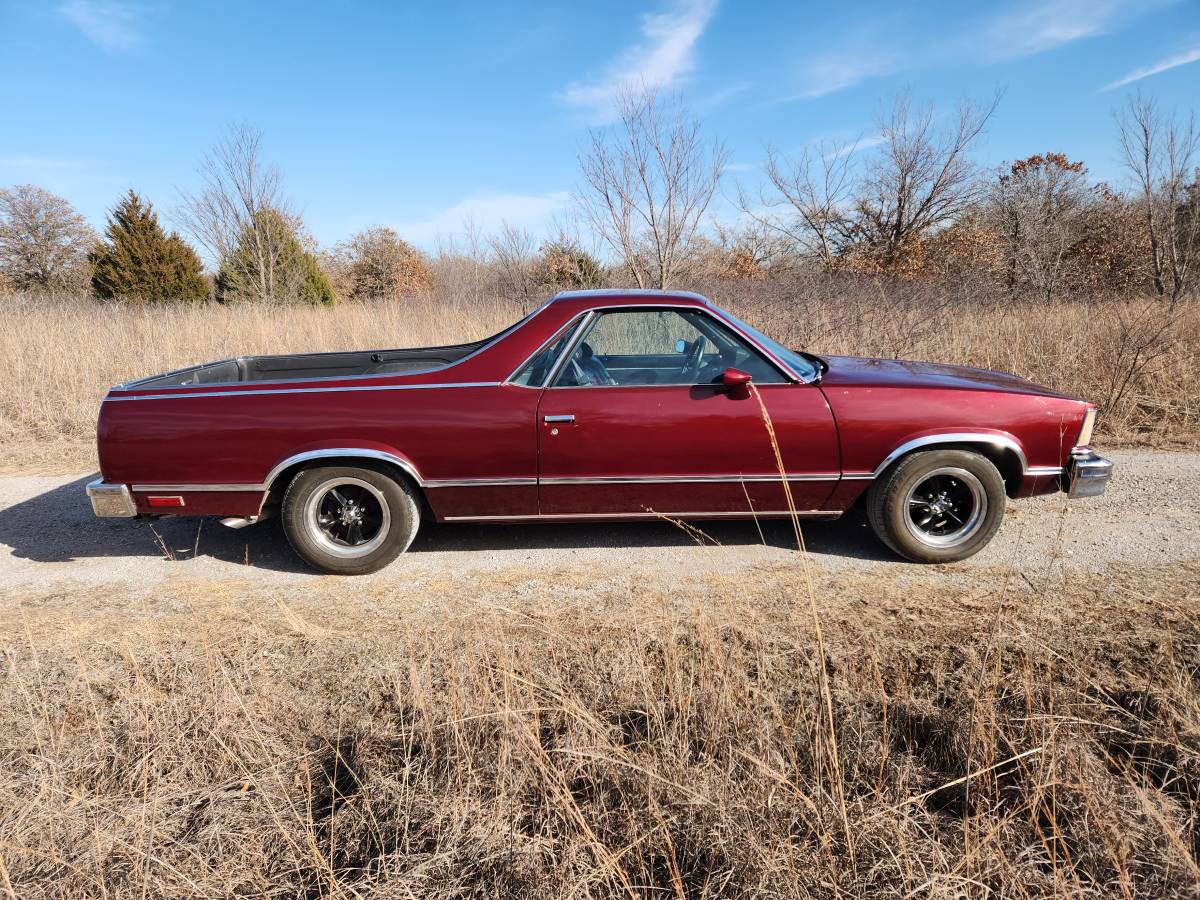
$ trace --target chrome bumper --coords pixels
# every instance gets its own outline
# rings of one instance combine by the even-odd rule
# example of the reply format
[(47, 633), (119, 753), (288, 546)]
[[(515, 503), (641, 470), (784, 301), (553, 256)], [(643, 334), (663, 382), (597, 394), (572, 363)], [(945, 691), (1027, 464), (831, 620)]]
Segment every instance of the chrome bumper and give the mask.
[(1104, 493), (1108, 482), (1112, 478), (1113, 463), (1090, 450), (1073, 452), (1066, 471), (1067, 481), (1066, 488), (1069, 498), (1079, 498), (1095, 496)]
[(106, 483), (101, 478), (87, 484), (87, 494), (91, 502), (94, 514), (99, 517), (132, 517), (137, 515), (136, 507), (130, 491), (127, 485)]

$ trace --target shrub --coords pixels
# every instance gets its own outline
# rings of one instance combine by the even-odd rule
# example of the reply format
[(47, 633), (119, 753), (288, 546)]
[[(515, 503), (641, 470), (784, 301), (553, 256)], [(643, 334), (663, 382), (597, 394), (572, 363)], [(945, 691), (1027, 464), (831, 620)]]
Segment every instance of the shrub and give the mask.
[(602, 287), (604, 280), (604, 272), (597, 260), (575, 242), (565, 238), (559, 238), (540, 245), (538, 258), (534, 261), (534, 280), (539, 284), (566, 290)]
[(151, 205), (130, 189), (109, 216), (106, 231), (107, 240), (100, 243), (89, 256), (92, 267), (92, 289), (101, 299), (127, 299), (145, 303), (190, 302), (204, 299), (208, 292), (208, 284), (202, 270), (202, 263), (194, 250), (175, 233), (165, 233)]
[(329, 257), (329, 263), (339, 293), (352, 299), (381, 299), (409, 295), (427, 289), (432, 282), (432, 273), (426, 257), (415, 247), (402, 239), (395, 230), (382, 226), (374, 226), (361, 231), (337, 246)]
[(221, 302), (252, 300), (271, 302), (304, 302), (329, 306), (336, 302), (337, 295), (314, 255), (303, 247), (298, 236), (299, 221), (275, 209), (265, 208), (256, 212), (240, 236), (236, 247), (221, 262), (215, 285), (217, 298)]

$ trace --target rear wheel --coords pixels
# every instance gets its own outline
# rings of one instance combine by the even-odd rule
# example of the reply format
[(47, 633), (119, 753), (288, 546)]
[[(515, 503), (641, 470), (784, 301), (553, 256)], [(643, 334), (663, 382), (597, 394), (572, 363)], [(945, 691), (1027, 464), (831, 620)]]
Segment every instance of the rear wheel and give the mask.
[(989, 542), (1001, 524), (1006, 503), (1005, 482), (994, 464), (982, 455), (966, 450), (946, 449), (915, 453), (903, 459), (873, 484), (867, 499), (868, 518), (877, 535), (898, 554), (916, 562), (953, 562), (972, 556)]
[(301, 471), (289, 485), (282, 501), (282, 519), (285, 532), (294, 550), (313, 567), (334, 574), (366, 574), (384, 568), (411, 545), (420, 522), (419, 506), (408, 485), (374, 469), (338, 466), (312, 468)]

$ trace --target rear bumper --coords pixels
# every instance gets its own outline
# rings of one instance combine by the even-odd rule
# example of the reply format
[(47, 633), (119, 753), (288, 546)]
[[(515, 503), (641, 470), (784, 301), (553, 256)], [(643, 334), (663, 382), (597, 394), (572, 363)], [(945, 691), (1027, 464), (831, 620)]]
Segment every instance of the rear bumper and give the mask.
[(1073, 453), (1065, 473), (1065, 488), (1070, 498), (1079, 498), (1095, 496), (1104, 493), (1108, 482), (1112, 478), (1113, 463), (1090, 450), (1081, 450)]
[(87, 484), (87, 494), (91, 502), (94, 514), (99, 517), (133, 517), (137, 515), (136, 507), (130, 491), (127, 485), (106, 483), (101, 478)]

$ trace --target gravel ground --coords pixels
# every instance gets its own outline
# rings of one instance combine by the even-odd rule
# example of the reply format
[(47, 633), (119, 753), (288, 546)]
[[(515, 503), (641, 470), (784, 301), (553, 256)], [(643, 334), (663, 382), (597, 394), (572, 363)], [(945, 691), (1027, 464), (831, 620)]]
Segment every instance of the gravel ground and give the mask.
[[(0, 477), (0, 590), (11, 595), (60, 593), (112, 584), (144, 595), (183, 579), (220, 588), (298, 595), (298, 589), (330, 578), (312, 573), (291, 553), (276, 519), (235, 532), (210, 519), (167, 519), (154, 522), (94, 519), (83, 489), (92, 474), (72, 477), (15, 475)], [(879, 544), (861, 516), (851, 514), (834, 523), (806, 523), (803, 532), (814, 564), (832, 572), (893, 579), (941, 578), (960, 583), (1017, 572), (1040, 575), (1054, 568), (1099, 572), (1111, 565), (1158, 567), (1200, 559), (1200, 452), (1113, 451), (1116, 473), (1104, 497), (1068, 502), (1063, 495), (1010, 503), (1004, 526), (988, 548), (970, 560), (951, 566), (921, 567), (898, 560)], [(480, 526), (425, 526), (411, 551), (386, 570), (351, 582), (372, 589), (397, 583), (443, 585), (456, 579), (546, 580), (567, 572), (580, 579), (677, 589), (699, 580), (775, 568), (796, 560), (789, 523), (764, 523), (762, 536), (753, 522), (704, 524), (715, 545), (697, 546), (691, 537), (671, 524)]]

